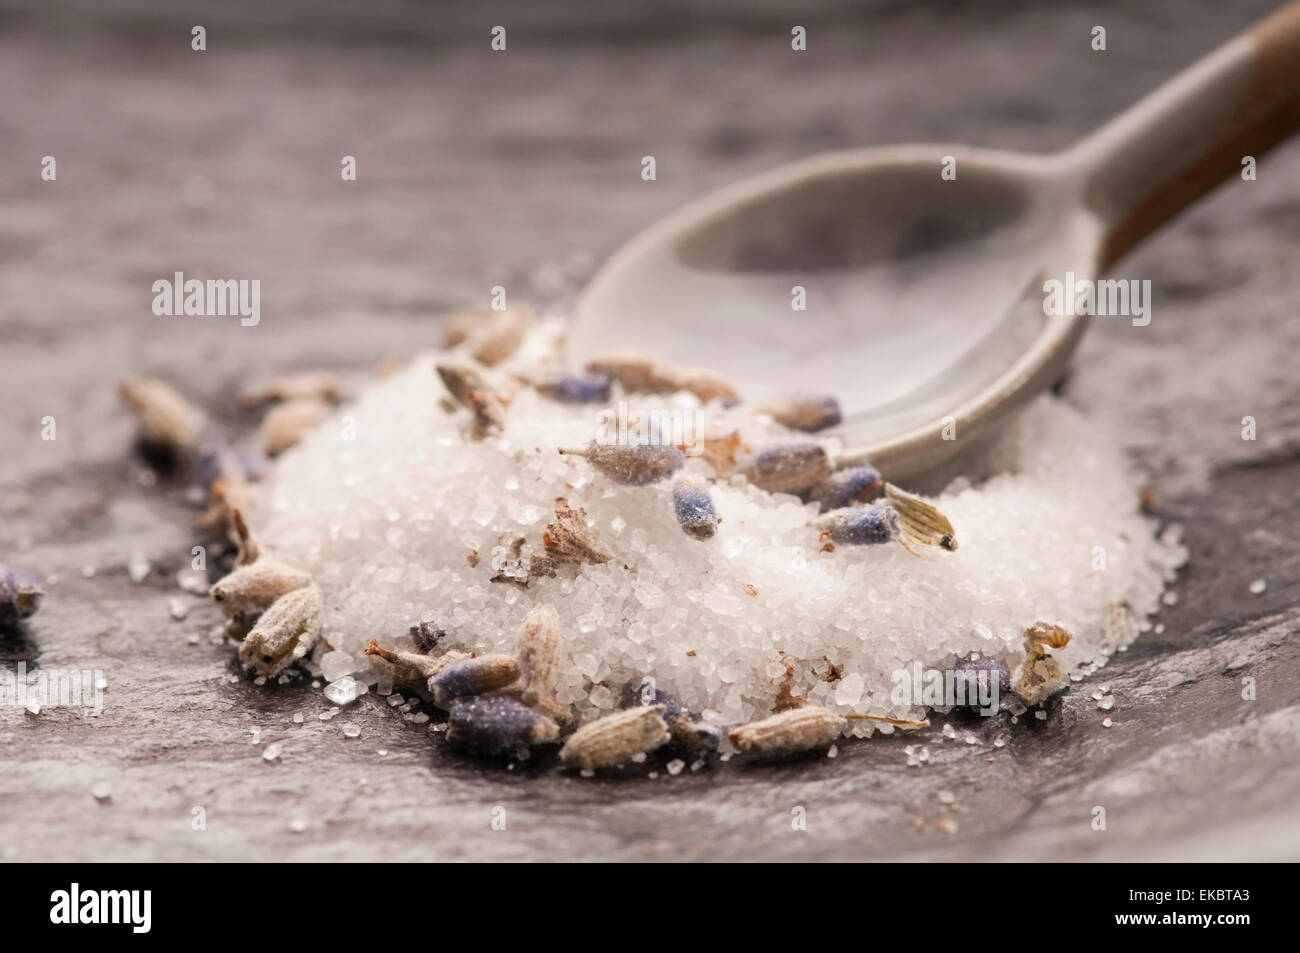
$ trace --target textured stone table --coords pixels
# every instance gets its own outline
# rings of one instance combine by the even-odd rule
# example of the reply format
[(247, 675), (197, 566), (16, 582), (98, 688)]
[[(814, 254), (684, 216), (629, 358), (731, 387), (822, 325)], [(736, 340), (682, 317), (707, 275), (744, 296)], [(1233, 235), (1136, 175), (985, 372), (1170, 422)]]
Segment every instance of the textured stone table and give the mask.
[[(259, 688), (237, 677), (231, 650), (208, 642), (217, 612), (174, 586), (196, 537), (182, 491), (145, 486), (112, 386), (132, 371), (171, 377), (228, 426), (248, 426), (232, 395), (243, 378), (288, 363), (356, 371), (435, 340), (437, 315), (501, 282), (545, 292), (556, 261), (576, 268), (687, 199), (748, 173), (830, 148), (921, 139), (1040, 150), (1062, 147), (1271, 7), (1268, 2), (865, 4), (811, 0), (793, 17), (777, 2), (609, 4), (595, 13), (574, 2), (427, 11), (415, 3), (218, 5), (191, 15), (166, 12), (170, 4), (82, 3), (0, 5), (0, 79), (8, 95), (0, 119), (0, 558), (55, 578), (45, 608), (26, 630), (0, 639), (2, 662), (104, 671), (105, 711), (0, 709), (0, 856), (4, 859), (779, 859), (1300, 858), (1300, 608), (1300, 387), (1295, 368), (1300, 342), (1300, 145), (1263, 160), (1258, 182), (1230, 184), (1121, 265), (1121, 274), (1153, 279), (1156, 317), (1141, 334), (1114, 322), (1090, 331), (1062, 392), (1117, 435), (1149, 478), (1159, 517), (1184, 523), (1192, 557), (1154, 631), (1114, 660), (1103, 676), (1117, 700), (1109, 730), (1086, 689), (1067, 693), (1046, 721), (967, 723), (978, 744), (930, 738), (931, 764), (907, 768), (902, 738), (840, 745), (839, 756), (757, 768), (736, 761), (697, 773), (585, 780), (539, 765), (511, 771), (451, 757), (426, 727), (402, 722), (372, 695), (328, 723), (317, 718), (330, 704), (303, 685)], [(262, 324), (153, 316), (151, 282), (174, 272), (262, 279)], [(130, 554), (143, 553), (155, 568), (140, 585), (126, 575)], [(489, 53), (489, 28), (508, 26), (508, 53)], [(808, 53), (789, 52), (792, 24), (808, 27)], [(1108, 27), (1109, 52), (1088, 50), (1092, 25)], [(658, 181), (639, 181), (641, 155), (658, 157)], [(358, 156), (358, 182), (340, 181), (342, 155)], [(190, 26), (207, 26), (208, 51), (189, 50)], [(182, 622), (168, 618), (173, 595), (194, 604)], [(43, 155), (56, 156), (57, 181), (40, 180)], [(1241, 418), (1257, 418), (1258, 440), (1241, 440)], [(1107, 808), (1108, 830), (1090, 829), (1094, 805)], [(792, 807), (806, 807), (807, 831), (791, 830)], [(44, 416), (57, 419), (57, 440), (39, 439)], [(491, 830), (494, 808), (506, 808), (507, 830)], [(1257, 699), (1241, 700), (1244, 676), (1255, 678)], [(261, 759), (269, 742), (284, 744), (277, 763)]]

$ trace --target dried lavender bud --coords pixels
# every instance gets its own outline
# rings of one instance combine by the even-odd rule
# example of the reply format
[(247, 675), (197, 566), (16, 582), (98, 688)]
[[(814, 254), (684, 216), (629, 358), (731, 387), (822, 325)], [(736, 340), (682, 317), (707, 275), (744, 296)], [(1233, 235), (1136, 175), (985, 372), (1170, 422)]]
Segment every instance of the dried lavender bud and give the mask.
[(198, 522), (201, 527), (217, 535), (230, 536), (235, 532), (234, 511), (248, 512), (253, 508), (252, 492), (241, 477), (237, 478), (219, 478), (213, 483), (209, 492), (209, 501), (207, 510), (199, 517)]
[(478, 755), (496, 757), (512, 755), (537, 745), (555, 741), (559, 734), (559, 725), (552, 719), (507, 695), (464, 699), (453, 702), (448, 719), (447, 741), (452, 747)]
[(295, 446), (309, 430), (321, 423), (330, 413), (331, 407), (322, 400), (300, 398), (283, 403), (273, 408), (263, 420), (261, 431), (264, 453), (273, 457)]
[(914, 554), (919, 555), (917, 547), (935, 545), (947, 551), (955, 551), (957, 547), (955, 532), (949, 520), (933, 505), (912, 494), (906, 492), (887, 482), (884, 487), (886, 504), (898, 510), (901, 522), (901, 540), (906, 548)]
[(629, 393), (675, 393), (682, 390), (692, 392), (702, 401), (717, 399), (732, 404), (741, 402), (739, 394), (731, 383), (716, 373), (704, 369), (667, 365), (641, 354), (613, 354), (588, 362), (586, 373), (604, 375), (615, 378)]
[(1024, 631), (1024, 645), (1026, 650), (1031, 656), (1040, 657), (1045, 655), (1045, 648), (1062, 648), (1068, 645), (1072, 638), (1072, 634), (1060, 626), (1038, 621)]
[(711, 538), (717, 531), (718, 519), (715, 507), (707, 484), (696, 476), (690, 474), (680, 477), (675, 483), (673, 489), (673, 504), (676, 517), (682, 529), (687, 535), (700, 540)]
[(664, 709), (662, 717), (669, 728), (671, 739), (674, 744), (695, 754), (709, 755), (717, 751), (721, 738), (720, 730), (706, 723), (693, 721), (683, 709), (670, 697), (656, 688), (652, 679), (645, 677), (625, 683), (620, 695), (619, 708), (624, 709), (645, 706), (658, 706)]
[(1013, 690), (1025, 704), (1031, 706), (1041, 703), (1064, 686), (1065, 681), (1058, 661), (1045, 653), (1047, 648), (1063, 648), (1071, 641), (1071, 634), (1061, 627), (1039, 621), (1026, 629), (1024, 635), (1026, 658), (1012, 673), (1011, 682)]
[(546, 714), (562, 724), (570, 720), (569, 708), (556, 701), (555, 692), (561, 661), (561, 632), (558, 616), (553, 608), (548, 605), (534, 608), (525, 619), (521, 633), (517, 652), (521, 674), (517, 694), (521, 702)]
[(421, 653), (428, 654), (446, 636), (446, 632), (429, 621), (422, 621), (409, 627), (409, 633), (414, 641), (417, 648)]
[(286, 593), (306, 587), (312, 583), (309, 574), (282, 563), (262, 561), (237, 569), (213, 585), (210, 591), (213, 599), (220, 604), (227, 617), (252, 617), (260, 614)]
[(673, 723), (670, 730), (674, 744), (696, 755), (708, 757), (716, 754), (721, 744), (722, 734), (721, 730), (715, 726), (705, 723), (682, 718)]
[(624, 485), (643, 486), (664, 480), (685, 465), (685, 455), (675, 447), (646, 444), (601, 444), (594, 441), (586, 450), (560, 449), (561, 453), (582, 455), (606, 476)]
[(733, 405), (741, 402), (740, 394), (731, 382), (713, 371), (697, 368), (670, 368), (670, 376), (674, 384), (673, 390), (683, 390), (693, 393), (702, 401), (718, 400), (727, 405)]
[(376, 640), (371, 639), (365, 652), (367, 656), (377, 658), (390, 666), (388, 672), (396, 681), (406, 685), (426, 686), (428, 681), (449, 666), (472, 659), (470, 654), (453, 650), (436, 657), (420, 653), (389, 650), (379, 645)]
[(566, 498), (557, 497), (554, 504), (555, 520), (547, 525), (543, 533), (543, 544), (545, 556), (534, 554), (529, 570), (529, 576), (545, 575), (554, 576), (556, 566), (569, 565), (600, 564), (613, 558), (598, 546), (593, 531), (587, 526), (585, 509), (570, 507)]
[(812, 486), (808, 492), (808, 500), (819, 504), (823, 512), (847, 507), (870, 500), (883, 488), (883, 481), (879, 472), (870, 466), (860, 466), (837, 471)]
[(809, 432), (816, 432), (839, 424), (842, 420), (841, 408), (837, 399), (829, 395), (799, 394), (760, 408), (761, 412), (771, 415), (776, 421), (789, 428)]
[(204, 422), (204, 415), (190, 404), (168, 384), (154, 378), (131, 378), (119, 383), (119, 395), (136, 420), (141, 440), (149, 446), (172, 453), (180, 453), (192, 448)]
[(510, 656), (498, 654), (477, 657), (455, 663), (444, 668), (428, 680), (427, 686), (438, 706), (447, 709), (455, 699), (482, 694), (503, 688), (518, 680), (520, 669), (518, 661)]
[(625, 390), (631, 393), (662, 393), (674, 390), (673, 381), (667, 376), (658, 362), (641, 354), (610, 354), (589, 362), (585, 369), (588, 374), (604, 376), (618, 381)]
[(882, 506), (872, 506), (847, 509), (835, 512), (823, 537), (837, 544), (852, 545), (878, 545), (894, 541), (900, 537), (899, 516), (895, 510)]
[(466, 396), (467, 403), (472, 412), (470, 431), (471, 437), (475, 440), (481, 440), (501, 433), (505, 426), (505, 406), (500, 396), (493, 391), (475, 391)]
[(308, 587), (292, 591), (280, 597), (263, 613), (240, 647), (239, 655), (244, 669), (265, 677), (273, 677), (304, 656), (313, 648), (321, 633), (322, 596), (318, 588)]
[(31, 575), (15, 570), (0, 566), (0, 626), (7, 625), (29, 618), (39, 610), (45, 594)]
[(606, 402), (610, 399), (612, 378), (607, 375), (585, 375), (563, 374), (537, 385), (538, 391), (547, 397), (560, 403), (580, 404)]
[(343, 388), (341, 379), (333, 373), (321, 371), (297, 371), (278, 374), (261, 386), (245, 390), (241, 395), (240, 402), (247, 409), (254, 409), (265, 404), (284, 402), (300, 399), (318, 400), (333, 404), (342, 400)]
[(261, 553), (261, 546), (248, 527), (242, 509), (232, 509), (231, 518), (238, 546), (238, 551), (235, 563), (235, 567), (242, 567), (249, 566), (257, 560)]
[(448, 391), (455, 400), (465, 406), (470, 406), (469, 397), (472, 393), (489, 390), (489, 386), (477, 370), (466, 365), (440, 364), (436, 366), (436, 371)]
[(197, 459), (195, 473), (196, 482), (206, 491), (210, 491), (214, 483), (221, 479), (244, 479), (244, 469), (238, 457), (233, 450), (225, 446), (205, 448)]
[(822, 707), (810, 705), (785, 711), (733, 730), (729, 736), (732, 744), (741, 753), (769, 757), (777, 757), (831, 745), (846, 726), (846, 719)]
[(492, 367), (510, 357), (521, 345), (533, 315), (532, 309), (524, 305), (500, 310), (482, 310), (459, 312), (449, 317), (444, 333), (444, 345), (451, 348), (465, 343), (471, 357), (488, 367)]
[(670, 726), (684, 718), (684, 713), (675, 701), (655, 686), (654, 679), (647, 677), (627, 682), (621, 691), (619, 705), (621, 709), (649, 706), (659, 706), (663, 708), (663, 718)]
[(767, 491), (793, 493), (806, 489), (829, 475), (831, 470), (827, 454), (821, 446), (813, 443), (792, 443), (765, 448), (753, 456), (742, 469), (751, 483)]
[(664, 706), (650, 705), (616, 712), (583, 726), (570, 737), (559, 754), (564, 764), (587, 770), (614, 765), (665, 744), (671, 737), (663, 716)]
[(958, 698), (962, 698), (963, 690), (960, 686), (964, 680), (965, 687), (964, 691), (965, 707), (975, 708), (980, 707), (980, 697), (990, 697), (995, 703), (1000, 693), (1012, 685), (1009, 671), (1005, 663), (997, 657), (983, 656), (974, 660), (967, 657), (960, 658), (954, 667), (958, 678)]

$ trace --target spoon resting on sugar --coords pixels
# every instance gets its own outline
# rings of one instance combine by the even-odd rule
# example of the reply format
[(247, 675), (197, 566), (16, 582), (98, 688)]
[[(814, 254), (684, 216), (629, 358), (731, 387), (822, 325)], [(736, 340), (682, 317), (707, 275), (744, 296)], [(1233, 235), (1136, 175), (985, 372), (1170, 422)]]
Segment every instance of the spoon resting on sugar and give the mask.
[(1142, 326), (1150, 320), (1149, 282), (1098, 279), (1122, 256), (1161, 225), (1300, 127), (1300, 2), (1293, 2), (1205, 57), (1073, 147), (1054, 155), (1034, 156), (955, 145), (901, 145), (826, 154), (775, 169), (701, 198), (631, 239), (599, 270), (580, 298), (568, 337), (569, 357), (577, 366), (608, 353), (639, 350), (673, 362), (711, 367), (729, 377), (749, 400), (764, 401), (796, 391), (831, 393), (841, 400), (845, 420), (831, 432), (845, 443), (840, 463), (868, 460), (899, 481), (921, 474), (994, 431), (1007, 415), (1057, 379), (1089, 320), (1115, 320)]

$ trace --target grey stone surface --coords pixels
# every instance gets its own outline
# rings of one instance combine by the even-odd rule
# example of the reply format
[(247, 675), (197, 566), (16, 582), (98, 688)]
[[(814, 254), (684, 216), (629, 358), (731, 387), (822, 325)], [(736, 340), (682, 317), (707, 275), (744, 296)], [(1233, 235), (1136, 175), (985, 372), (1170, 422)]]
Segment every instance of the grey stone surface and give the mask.
[[(997, 859), (1300, 858), (1300, 608), (1300, 406), (1295, 364), (1300, 336), (1300, 146), (1294, 143), (1261, 162), (1259, 182), (1229, 184), (1118, 267), (1121, 275), (1153, 279), (1156, 315), (1148, 329), (1101, 323), (1087, 337), (1063, 393), (1114, 431), (1149, 477), (1159, 517), (1184, 523), (1192, 555), (1161, 624), (1038, 722), (955, 722), (977, 745), (930, 735), (931, 765), (906, 768), (902, 738), (840, 744), (838, 756), (765, 767), (733, 762), (693, 774), (580, 779), (543, 763), (512, 771), (451, 756), (427, 727), (404, 722), (372, 695), (325, 723), (326, 700), (303, 686), (255, 686), (237, 675), (232, 650), (207, 640), (218, 614), (174, 583), (196, 539), (182, 490), (145, 486), (112, 386), (132, 371), (167, 376), (230, 427), (250, 426), (232, 397), (240, 381), (280, 365), (330, 366), (353, 372), (435, 340), (437, 315), (501, 282), (528, 283), (545, 263), (604, 254), (665, 211), (732, 179), (825, 149), (906, 140), (958, 141), (1031, 150), (1061, 148), (1270, 8), (1270, 2), (1016, 3), (744, 3), (464, 5), (446, 9), (396, 3), (167, 5), (1, 4), (0, 200), (0, 559), (52, 578), (46, 607), (24, 631), (0, 638), (3, 662), (104, 671), (105, 711), (0, 709), (0, 856), (4, 859)], [(150, 284), (173, 271), (263, 279), (262, 325), (152, 316)], [(156, 568), (137, 586), (124, 567), (138, 551)], [(489, 54), (488, 28), (508, 25), (509, 53)], [(809, 53), (788, 52), (791, 24), (809, 27)], [(1111, 50), (1090, 53), (1088, 30), (1106, 24)], [(358, 156), (359, 182), (339, 181), (341, 155)], [(1118, 701), (1104, 714), (1088, 694), (1104, 682)], [(189, 51), (191, 24), (208, 26), (208, 52)], [(658, 182), (638, 180), (640, 156), (658, 156)], [(57, 182), (39, 180), (40, 156), (57, 157)], [(194, 603), (184, 621), (168, 618), (172, 595)], [(1258, 419), (1259, 440), (1239, 439), (1245, 415)], [(56, 417), (58, 440), (39, 439), (43, 416)], [(1090, 829), (1094, 805), (1107, 808), (1108, 831)], [(807, 832), (790, 829), (794, 806), (807, 808)], [(1241, 677), (1256, 679), (1257, 700), (1241, 700)], [(495, 807), (506, 808), (507, 831), (490, 829)], [(269, 742), (284, 744), (278, 762), (261, 759)]]

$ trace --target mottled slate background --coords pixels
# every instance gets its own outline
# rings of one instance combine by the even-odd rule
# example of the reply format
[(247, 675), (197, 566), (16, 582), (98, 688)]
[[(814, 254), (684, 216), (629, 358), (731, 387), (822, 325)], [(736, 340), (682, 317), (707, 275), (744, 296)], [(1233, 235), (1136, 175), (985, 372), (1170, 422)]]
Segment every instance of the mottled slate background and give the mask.
[[(1153, 279), (1156, 317), (1140, 334), (1120, 323), (1099, 324), (1084, 343), (1064, 393), (1115, 431), (1150, 477), (1160, 517), (1185, 523), (1192, 556), (1160, 635), (1149, 633), (1104, 673), (1117, 701), (1110, 730), (1086, 691), (1071, 691), (1044, 722), (968, 724), (979, 744), (931, 738), (929, 767), (907, 768), (902, 739), (840, 745), (839, 757), (764, 768), (733, 763), (679, 778), (582, 780), (541, 766), (515, 772), (449, 757), (426, 727), (404, 723), (373, 695), (329, 723), (316, 719), (329, 703), (303, 687), (258, 689), (233, 675), (232, 652), (207, 640), (217, 615), (198, 599), (184, 622), (167, 617), (176, 574), (196, 540), (182, 492), (144, 486), (112, 384), (130, 371), (167, 375), (228, 424), (241, 425), (232, 394), (245, 377), (289, 362), (354, 371), (435, 340), (437, 315), (500, 281), (545, 292), (560, 262), (573, 273), (678, 204), (738, 177), (822, 150), (917, 139), (1047, 151), (1065, 146), (1274, 5), (1260, 0), (1056, 3), (789, 2), (468, 4), (265, 2), (31, 4), (0, 2), (0, 557), (57, 580), (33, 624), (0, 640), (0, 658), (53, 668), (102, 669), (108, 684), (105, 712), (0, 710), (0, 857), (7, 859), (975, 859), (1300, 858), (1300, 649), (1298, 645), (1300, 425), (1296, 360), (1300, 338), (1300, 144), (1263, 161), (1257, 183), (1231, 183), (1120, 266), (1122, 274)], [(173, 272), (262, 279), (262, 326), (152, 316), (150, 283)], [(137, 551), (157, 567), (140, 586), (129, 581), (124, 564)], [(508, 26), (509, 53), (490, 54), (488, 30)], [(340, 182), (341, 155), (359, 157), (359, 182)], [(789, 28), (808, 27), (809, 52), (790, 53)], [(658, 182), (639, 181), (639, 157), (657, 155)], [(1108, 27), (1109, 52), (1088, 50), (1092, 25)], [(188, 49), (192, 24), (208, 27), (208, 52)], [(56, 156), (58, 181), (41, 182), (38, 162)], [(1242, 416), (1258, 419), (1258, 441), (1240, 439)], [(1107, 808), (1108, 831), (1090, 830), (1093, 806)], [(57, 441), (39, 439), (43, 416), (57, 418)], [(806, 807), (808, 831), (791, 830), (791, 809)], [(262, 762), (264, 744), (283, 742), (280, 763)], [(1241, 700), (1241, 677), (1256, 678), (1258, 699)], [(496, 806), (507, 809), (507, 831), (489, 828)], [(205, 810), (206, 830), (192, 830), (193, 808)]]

